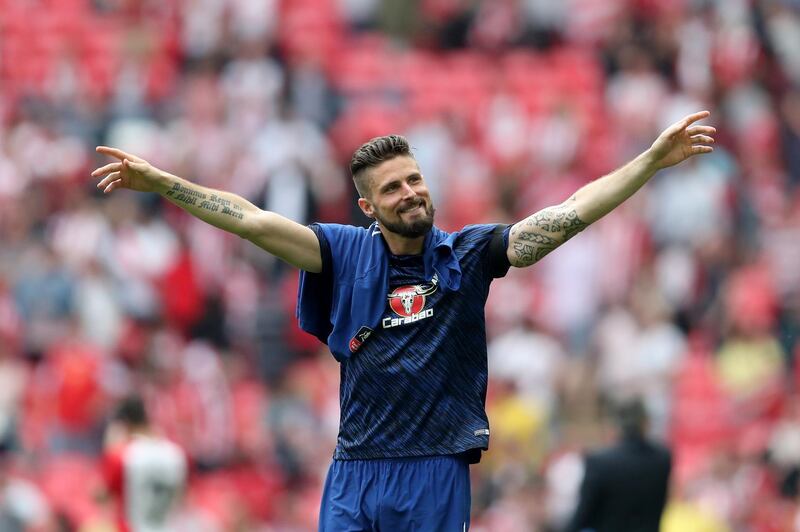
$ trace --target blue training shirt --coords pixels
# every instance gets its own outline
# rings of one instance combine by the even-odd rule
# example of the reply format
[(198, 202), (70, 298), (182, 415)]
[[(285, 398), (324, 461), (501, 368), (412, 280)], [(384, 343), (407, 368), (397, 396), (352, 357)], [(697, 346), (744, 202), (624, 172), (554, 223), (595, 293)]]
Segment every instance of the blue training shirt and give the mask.
[[(394, 256), (387, 250), (389, 265), (389, 285), (383, 316), (368, 339), (350, 356), (340, 360), (340, 427), (334, 459), (363, 459), (464, 454), (473, 462), (480, 458), (480, 451), (489, 448), (489, 423), (484, 409), (488, 376), (484, 308), (492, 278), (504, 276), (510, 265), (506, 256), (507, 228), (490, 225), (472, 225), (456, 234), (452, 247), (462, 272), (460, 288), (453, 292), (440, 286), (437, 274), (426, 282), (422, 255)], [(332, 270), (332, 261), (347, 261), (350, 257), (334, 257), (331, 250), (342, 247), (330, 244), (320, 224), (311, 224), (320, 241), (323, 260), (323, 277)], [(328, 287), (321, 290), (334, 290), (328, 280)]]

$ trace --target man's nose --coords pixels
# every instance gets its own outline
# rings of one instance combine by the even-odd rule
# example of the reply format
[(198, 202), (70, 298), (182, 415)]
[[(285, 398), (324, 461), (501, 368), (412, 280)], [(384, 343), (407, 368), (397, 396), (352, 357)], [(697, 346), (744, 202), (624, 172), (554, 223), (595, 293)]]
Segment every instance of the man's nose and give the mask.
[(417, 194), (415, 190), (408, 183), (404, 183), (402, 188), (403, 194), (403, 199), (412, 198), (418, 195)]

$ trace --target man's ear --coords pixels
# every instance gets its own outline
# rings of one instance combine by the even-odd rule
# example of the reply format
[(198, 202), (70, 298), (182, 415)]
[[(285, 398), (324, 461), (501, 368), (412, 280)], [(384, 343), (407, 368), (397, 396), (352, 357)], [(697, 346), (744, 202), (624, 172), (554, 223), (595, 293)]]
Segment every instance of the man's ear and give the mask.
[(370, 201), (362, 197), (358, 199), (358, 205), (364, 214), (369, 218), (375, 218), (374, 214), (374, 210), (373, 206)]

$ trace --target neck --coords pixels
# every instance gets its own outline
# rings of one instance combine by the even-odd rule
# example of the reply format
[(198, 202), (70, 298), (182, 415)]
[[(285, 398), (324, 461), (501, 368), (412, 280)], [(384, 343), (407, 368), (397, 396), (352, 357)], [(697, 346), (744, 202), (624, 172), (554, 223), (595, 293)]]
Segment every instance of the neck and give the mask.
[(417, 255), (422, 253), (424, 248), (425, 235), (413, 238), (406, 237), (392, 232), (381, 226), (380, 228), (382, 235), (388, 246), (392, 254), (397, 255)]

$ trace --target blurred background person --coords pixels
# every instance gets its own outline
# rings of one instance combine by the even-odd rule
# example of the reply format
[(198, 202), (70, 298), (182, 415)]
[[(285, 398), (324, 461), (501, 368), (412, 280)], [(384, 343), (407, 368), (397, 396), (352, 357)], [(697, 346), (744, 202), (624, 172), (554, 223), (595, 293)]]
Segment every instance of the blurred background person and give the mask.
[(188, 478), (188, 465), (184, 452), (176, 445), (153, 431), (146, 412), (143, 400), (137, 396), (130, 396), (120, 403), (107, 429), (104, 462), (104, 474), (109, 493), (115, 501), (119, 532), (155, 532), (176, 530), (173, 515), (184, 494)]
[(577, 532), (589, 530), (597, 532), (626, 531), (631, 532), (655, 532), (659, 531), (663, 511), (667, 501), (672, 460), (669, 450), (649, 439), (647, 435), (648, 421), (644, 403), (638, 399), (631, 399), (614, 405), (612, 414), (617, 433), (617, 442), (612, 447), (587, 454), (577, 507), (566, 529), (570, 532)]

